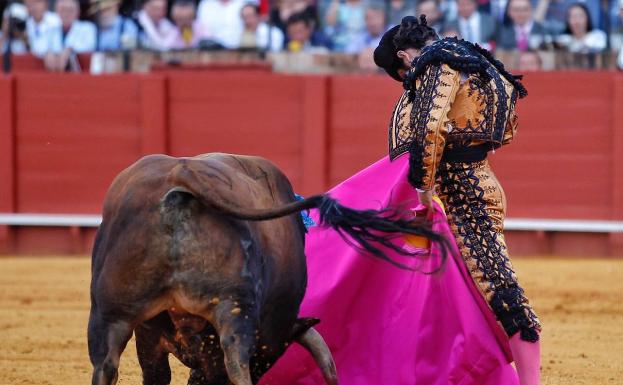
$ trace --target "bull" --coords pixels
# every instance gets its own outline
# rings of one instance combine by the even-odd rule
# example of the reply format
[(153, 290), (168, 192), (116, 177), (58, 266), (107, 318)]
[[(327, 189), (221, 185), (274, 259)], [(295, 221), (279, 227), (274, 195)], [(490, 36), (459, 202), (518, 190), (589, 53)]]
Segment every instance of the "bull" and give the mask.
[(401, 252), (391, 241), (391, 235), (403, 233), (424, 236), (443, 245), (446, 241), (423, 223), (376, 210), (358, 211), (343, 206), (325, 194), (297, 201), (289, 181), (277, 167), (263, 158), (220, 154), (207, 154), (191, 158), (177, 158), (161, 155), (144, 157), (118, 175), (107, 192), (103, 209), (103, 220), (95, 238), (92, 257), (91, 305), (88, 329), (88, 350), (93, 369), (92, 385), (116, 384), (120, 357), (133, 333), (145, 385), (170, 384), (171, 375), (168, 357), (170, 353), (191, 369), (188, 385), (254, 385), (292, 343), (299, 343), (312, 354), (328, 385), (338, 385), (335, 365), (329, 349), (314, 326), (319, 320), (311, 318), (297, 318), (308, 280), (304, 250), (305, 230), (299, 211), (319, 207), (321, 225), (333, 227), (362, 249), (401, 267), (400, 262), (388, 257), (383, 249), (388, 247)]

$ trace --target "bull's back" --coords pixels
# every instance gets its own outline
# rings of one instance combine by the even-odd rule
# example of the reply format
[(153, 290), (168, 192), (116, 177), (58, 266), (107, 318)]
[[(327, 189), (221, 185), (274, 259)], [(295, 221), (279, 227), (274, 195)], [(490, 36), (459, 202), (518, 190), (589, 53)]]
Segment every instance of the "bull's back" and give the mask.
[(109, 296), (130, 296), (129, 300), (137, 300), (146, 292), (161, 292), (163, 284), (172, 287), (192, 282), (190, 289), (202, 293), (225, 283), (207, 279), (207, 277), (240, 277), (240, 271), (249, 270), (248, 262), (256, 263), (259, 254), (273, 270), (273, 276), (299, 280), (304, 272), (303, 240), (294, 216), (261, 222), (236, 221), (222, 216), (203, 205), (194, 196), (181, 196), (166, 203), (163, 199), (167, 193), (180, 185), (180, 179), (189, 174), (182, 170), (191, 170), (202, 186), (216, 193), (226, 201), (241, 207), (267, 208), (283, 204), (292, 200), (292, 190), (286, 177), (270, 161), (255, 157), (243, 157), (224, 154), (207, 154), (192, 158), (176, 158), (163, 155), (155, 155), (144, 157), (124, 171), (115, 179), (105, 198), (103, 218), (94, 250), (94, 279), (103, 271), (107, 277), (114, 277), (114, 285), (108, 278), (101, 282)]

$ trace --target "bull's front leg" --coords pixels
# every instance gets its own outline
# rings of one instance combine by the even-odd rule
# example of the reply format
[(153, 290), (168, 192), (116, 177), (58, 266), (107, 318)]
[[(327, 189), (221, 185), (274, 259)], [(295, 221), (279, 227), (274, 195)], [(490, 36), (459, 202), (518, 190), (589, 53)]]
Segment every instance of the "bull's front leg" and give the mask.
[(219, 336), (221, 348), (224, 354), (225, 367), (230, 380), (233, 385), (253, 385), (250, 373), (250, 357), (254, 353), (256, 346), (256, 337), (258, 321), (258, 317), (257, 312), (252, 304), (242, 302), (233, 299), (220, 302), (213, 310), (212, 316), (213, 324)]

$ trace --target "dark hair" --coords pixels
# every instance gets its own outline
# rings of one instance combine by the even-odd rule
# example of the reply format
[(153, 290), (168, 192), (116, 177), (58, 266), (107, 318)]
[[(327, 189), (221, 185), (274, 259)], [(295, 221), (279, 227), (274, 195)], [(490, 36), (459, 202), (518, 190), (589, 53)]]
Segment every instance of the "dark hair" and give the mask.
[(171, 7), (180, 6), (192, 6), (193, 8), (196, 7), (196, 4), (194, 0), (174, 0)]
[(241, 9), (241, 10), (248, 7), (252, 8), (255, 12), (257, 14), (261, 13), (260, 12), (260, 7), (256, 4), (250, 2), (246, 2), (248, 3), (245, 3)]
[(402, 50), (408, 48), (413, 48), (420, 49), (424, 47), (429, 40), (438, 40), (439, 38), (437, 34), (433, 28), (428, 26), (425, 15), (421, 15), (419, 19), (413, 16), (407, 16), (402, 19), (399, 30), (393, 38), (393, 42), (397, 50)]
[(312, 25), (312, 21), (307, 13), (303, 11), (303, 12), (294, 13), (288, 18), (286, 22), (286, 26), (290, 26), (291, 24), (295, 24), (301, 22), (305, 23), (306, 26), (309, 27)]
[(565, 29), (564, 34), (572, 34), (572, 33), (569, 21), (570, 12), (572, 8), (577, 7), (583, 10), (587, 18), (587, 32), (591, 32), (594, 28), (592, 22), (590, 11), (586, 5), (582, 3), (574, 3), (568, 7), (566, 11), (565, 24)]

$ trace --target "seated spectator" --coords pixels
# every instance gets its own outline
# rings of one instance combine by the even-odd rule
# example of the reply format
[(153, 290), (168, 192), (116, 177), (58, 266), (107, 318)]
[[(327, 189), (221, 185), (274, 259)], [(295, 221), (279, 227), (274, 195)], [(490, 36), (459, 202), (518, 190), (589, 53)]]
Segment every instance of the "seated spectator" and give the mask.
[(76, 0), (56, 0), (55, 9), (61, 20), (62, 25), (59, 31), (61, 33), (54, 36), (55, 40), (53, 44), (58, 46), (58, 51), (65, 50), (69, 50), (76, 53), (82, 53), (95, 51), (96, 46), (97, 32), (94, 24), (88, 21), (82, 21), (78, 19), (80, 14), (80, 3)]
[(617, 6), (617, 10), (618, 23), (613, 23), (614, 27), (611, 29), (610, 40), (610, 46), (613, 51), (618, 51), (623, 49), (623, 0), (620, 0)]
[(138, 41), (138, 28), (134, 21), (119, 14), (119, 6), (120, 0), (97, 0), (89, 10), (95, 14), (95, 19), (98, 30), (96, 51), (116, 51), (136, 48)]
[(461, 38), (459, 31), (451, 26), (448, 26), (443, 29), (440, 36), (443, 38), (454, 37)]
[(521, 72), (525, 72), (540, 71), (542, 68), (542, 61), (539, 55), (536, 51), (525, 51), (520, 53), (517, 60), (518, 64), (516, 69)]
[(589, 10), (592, 17), (590, 22), (594, 26), (600, 26), (600, 16), (601, 12), (600, 5), (601, 1), (595, 0), (538, 0), (534, 17), (536, 21), (542, 23), (544, 27), (556, 34), (564, 33), (566, 26), (566, 22), (568, 9), (573, 5), (579, 3), (585, 5)]
[[(46, 55), (45, 62), (47, 69), (55, 71), (64, 71), (68, 69), (79, 71), (74, 53), (83, 53), (95, 51), (97, 31), (94, 24), (88, 21), (84, 21), (78, 20), (80, 12), (80, 5), (78, 0), (56, 0), (55, 9), (61, 20), (61, 27), (56, 29), (50, 36), (52, 51)], [(74, 66), (69, 66), (71, 59)]]
[(511, 21), (509, 25), (504, 25), (500, 30), (496, 39), (497, 49), (526, 51), (529, 49), (535, 49), (539, 47), (544, 40), (544, 36), (548, 33), (541, 24), (533, 20), (533, 10), (530, 0), (510, 0), (508, 4), (508, 14)]
[[(240, 43), (240, 48), (252, 48), (264, 50), (268, 50), (270, 44), (270, 51), (276, 52), (282, 50), (284, 46), (284, 36), (280, 29), (276, 27), (269, 27), (266, 23), (261, 22), (258, 5), (248, 4), (241, 9), (241, 15), (244, 26), (244, 30), (241, 36)], [(269, 35), (270, 28), (270, 37)]]
[(574, 53), (593, 53), (602, 52), (607, 47), (607, 37), (605, 32), (592, 27), (593, 26), (588, 8), (584, 4), (578, 3), (571, 6), (567, 11), (566, 28), (563, 34), (556, 39), (556, 43), (560, 46), (564, 47), (567, 51)]
[(457, 5), (455, 0), (438, 0), (439, 8), (443, 15), (443, 19), (447, 22), (452, 20), (456, 20), (458, 17)]
[(457, 30), (462, 38), (473, 43), (477, 43), (486, 48), (490, 48), (490, 42), (493, 40), (495, 32), (495, 21), (490, 15), (477, 11), (478, 5), (477, 0), (457, 0), (458, 19), (449, 23), (447, 28)]
[(287, 22), (287, 27), (288, 51), (293, 52), (322, 53), (328, 53), (328, 49), (330, 46), (327, 40), (321, 32), (313, 30), (314, 22), (303, 13), (291, 15)]
[(286, 35), (286, 27), (287, 21), (291, 15), (298, 13), (304, 13), (309, 19), (314, 21), (314, 30), (316, 30), (318, 26), (318, 13), (316, 8), (305, 0), (280, 0), (277, 4), (277, 6), (272, 9), (269, 16), (270, 23), (281, 30), (284, 35)]
[(31, 53), (39, 57), (43, 57), (52, 51), (53, 48), (51, 44), (52, 40), (50, 37), (61, 25), (61, 19), (56, 15), (48, 10), (48, 4), (47, 0), (24, 0), (29, 13), (29, 17), (26, 23), (26, 31), (28, 38), (29, 47)]
[(218, 44), (228, 49), (235, 49), (239, 47), (240, 39), (243, 29), (243, 23), (241, 17), (241, 10), (245, 3), (241, 0), (201, 0), (198, 9), (198, 20), (209, 31), (211, 38)]
[(338, 0), (333, 0), (327, 12), (325, 19), (325, 31), (332, 41), (334, 50), (341, 52), (346, 52), (346, 49), (358, 39), (360, 39), (360, 35), (365, 33), (365, 3), (361, 0), (347, 0), (342, 3)]
[(152, 49), (160, 51), (164, 51), (170, 48), (177, 37), (177, 28), (166, 18), (167, 4), (166, 0), (145, 0), (142, 9), (138, 14), (138, 22), (142, 29), (141, 41), (143, 46)]
[(181, 49), (194, 48), (198, 47), (200, 41), (210, 38), (207, 30), (196, 18), (196, 8), (194, 0), (175, 0), (171, 9), (171, 17), (175, 25), (175, 35), (169, 48), (176, 49)]
[(24, 54), (28, 53), (28, 38), (26, 34), (26, 22), (28, 18), (28, 10), (23, 4), (17, 3), (13, 3), (3, 11), (2, 20), (2, 28), (0, 34), (0, 53), (4, 53), (10, 46), (11, 53), (16, 54)]
[[(619, 53), (617, 59), (617, 67), (621, 70), (623, 70), (623, 44), (620, 44), (618, 48), (619, 48)], [(619, 8), (619, 16), (621, 20), (622, 24), (623, 22), (623, 1), (620, 1)], [(623, 28), (619, 29), (619, 35), (622, 39), (623, 41)]]
[[(497, 24), (500, 25), (509, 22), (507, 13), (509, 6), (509, 0), (489, 0), (488, 4), (486, 4), (485, 11), (489, 13), (494, 19)], [(481, 10), (483, 8), (481, 5)]]
[(366, 30), (354, 38), (345, 49), (344, 52), (349, 53), (360, 53), (364, 48), (377, 47), (383, 34), (386, 30), (386, 24), (385, 11), (382, 4), (372, 4), (367, 7), (365, 14), (365, 22)]
[(425, 15), (427, 20), (427, 24), (433, 28), (440, 35), (444, 28), (444, 14), (440, 11), (438, 0), (420, 0), (417, 6), (417, 15)]
[[(390, 0), (389, 3), (388, 16), (389, 24), (393, 26), (394, 25), (399, 25), (401, 22), (403, 17), (408, 16), (413, 14), (415, 7), (413, 0)], [(379, 4), (383, 4), (380, 1)]]

